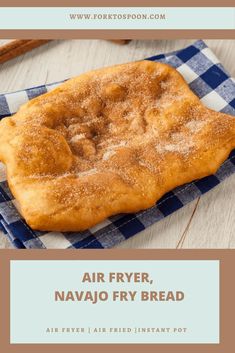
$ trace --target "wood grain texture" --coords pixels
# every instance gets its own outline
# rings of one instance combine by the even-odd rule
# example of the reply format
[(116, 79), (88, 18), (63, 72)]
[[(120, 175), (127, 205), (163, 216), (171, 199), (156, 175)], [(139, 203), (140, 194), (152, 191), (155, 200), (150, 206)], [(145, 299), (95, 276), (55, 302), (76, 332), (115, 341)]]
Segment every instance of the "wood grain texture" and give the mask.
[[(160, 53), (177, 50), (195, 41), (191, 40), (168, 40), (162, 41), (155, 40), (143, 41), (133, 41), (125, 46), (120, 46), (113, 43), (99, 40), (84, 40), (56, 41), (49, 43), (44, 46), (0, 66), (0, 94), (52, 82), (59, 81), (92, 69), (137, 60)], [(235, 176), (233, 176), (199, 199), (195, 200), (183, 208), (128, 240), (117, 246), (120, 248), (177, 248), (231, 248), (235, 248)], [(206, 42), (219, 58), (227, 70), (235, 77), (235, 40), (206, 40)], [(0, 248), (7, 248), (11, 246), (4, 236), (0, 233)]]

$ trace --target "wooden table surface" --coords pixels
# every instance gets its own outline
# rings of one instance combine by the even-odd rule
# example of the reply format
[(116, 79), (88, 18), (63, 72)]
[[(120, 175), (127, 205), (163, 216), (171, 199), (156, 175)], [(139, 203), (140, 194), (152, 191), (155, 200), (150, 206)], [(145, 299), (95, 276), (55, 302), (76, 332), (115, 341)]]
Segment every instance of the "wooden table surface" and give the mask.
[[(59, 81), (95, 68), (141, 59), (159, 53), (175, 50), (194, 42), (194, 40), (132, 41), (128, 45), (122, 46), (99, 40), (71, 40), (69, 41), (55, 41), (0, 66), (0, 93), (4, 93), (52, 82)], [(202, 197), (197, 199), (172, 215), (164, 219), (128, 240), (121, 243), (118, 248), (235, 248), (235, 175), (224, 182)], [(235, 77), (235, 40), (205, 40), (229, 72)], [(9, 248), (11, 243), (0, 233), (0, 248)], [(0, 44), (4, 42), (0, 40)]]

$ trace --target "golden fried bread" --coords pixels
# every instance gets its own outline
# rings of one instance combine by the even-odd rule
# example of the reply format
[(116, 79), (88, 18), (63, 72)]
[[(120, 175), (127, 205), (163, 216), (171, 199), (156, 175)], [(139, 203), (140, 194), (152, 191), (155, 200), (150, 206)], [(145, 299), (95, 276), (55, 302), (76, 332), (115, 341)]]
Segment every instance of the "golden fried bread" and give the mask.
[(168, 65), (147, 61), (141, 61), (92, 71), (70, 80), (50, 92), (32, 100), (22, 106), (14, 116), (3, 119), (0, 124), (0, 159), (6, 164), (9, 187), (20, 206), (21, 212), (27, 223), (34, 229), (52, 231), (77, 231), (86, 229), (114, 214), (134, 212), (152, 207), (162, 195), (178, 186), (214, 173), (235, 147), (235, 119), (231, 116), (213, 111), (203, 106), (179, 73)]

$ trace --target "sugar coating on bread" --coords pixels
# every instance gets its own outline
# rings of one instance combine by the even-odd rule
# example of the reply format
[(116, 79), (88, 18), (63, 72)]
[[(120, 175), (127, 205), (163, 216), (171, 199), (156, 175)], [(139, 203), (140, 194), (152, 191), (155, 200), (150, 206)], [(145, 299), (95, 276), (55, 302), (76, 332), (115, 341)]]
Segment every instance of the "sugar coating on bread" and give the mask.
[(140, 61), (92, 71), (67, 81), (57, 88), (30, 101), (21, 107), (16, 114), (0, 121), (0, 159), (6, 164), (8, 183), (13, 194), (19, 203), (21, 212), (27, 223), (34, 229), (52, 231), (74, 231), (85, 230), (114, 214), (136, 212), (153, 206), (160, 197), (177, 186), (214, 173), (235, 146), (235, 119), (231, 116), (213, 111), (203, 106), (198, 98), (190, 89), (182, 77), (176, 70), (165, 64), (148, 61)]

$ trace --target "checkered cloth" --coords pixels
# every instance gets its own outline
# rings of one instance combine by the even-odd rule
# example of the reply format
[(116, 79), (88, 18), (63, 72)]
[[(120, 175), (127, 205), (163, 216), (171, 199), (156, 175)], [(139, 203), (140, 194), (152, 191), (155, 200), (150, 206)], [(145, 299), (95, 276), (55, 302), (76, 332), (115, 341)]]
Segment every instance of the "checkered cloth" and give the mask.
[[(154, 207), (136, 214), (120, 215), (112, 217), (86, 231), (74, 233), (44, 232), (34, 231), (27, 225), (18, 212), (12, 195), (8, 187), (3, 166), (0, 167), (0, 227), (16, 248), (41, 248), (45, 249), (54, 248), (110, 248), (122, 241), (131, 237), (156, 222), (169, 215), (217, 185), (223, 180), (235, 172), (235, 151), (233, 151), (226, 162), (220, 168), (216, 174), (177, 188), (173, 191), (166, 194)], [(215, 56), (203, 41), (198, 41), (192, 45), (176, 52), (152, 57), (147, 60), (165, 62), (176, 68), (184, 77), (192, 89), (200, 98), (205, 105), (215, 110), (230, 114), (235, 116), (235, 82), (228, 74)], [(0, 118), (9, 116), (16, 112), (20, 105), (35, 97), (52, 89), (60, 83), (57, 83), (24, 90), (13, 93), (0, 95)]]

